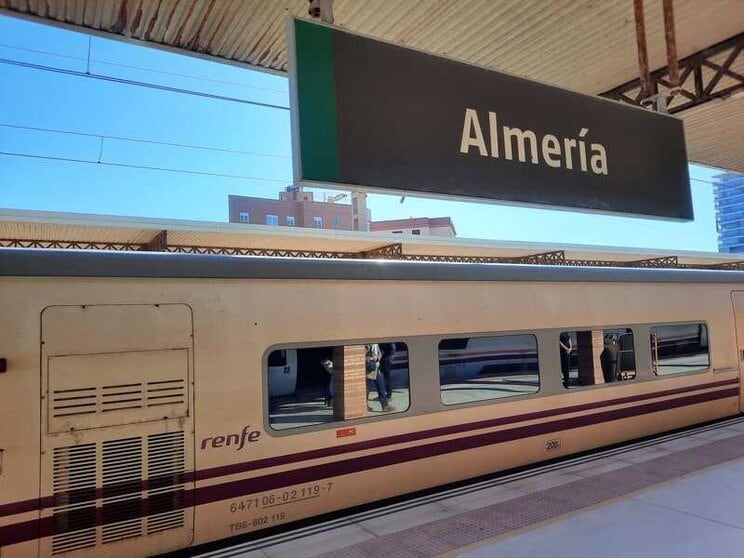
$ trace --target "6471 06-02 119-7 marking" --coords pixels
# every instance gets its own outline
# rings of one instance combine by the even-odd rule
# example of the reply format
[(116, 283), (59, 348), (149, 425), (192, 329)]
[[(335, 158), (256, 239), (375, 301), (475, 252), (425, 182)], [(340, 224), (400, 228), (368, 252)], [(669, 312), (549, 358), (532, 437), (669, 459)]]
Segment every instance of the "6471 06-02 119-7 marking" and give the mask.
[[(229, 506), (230, 513), (234, 514), (275, 508), (317, 498), (330, 493), (333, 488), (333, 482), (315, 483), (264, 495), (231, 502)], [(286, 520), (287, 514), (283, 511), (277, 511), (272, 513), (262, 514), (246, 520), (230, 523), (229, 528), (232, 533), (255, 527), (266, 526)]]

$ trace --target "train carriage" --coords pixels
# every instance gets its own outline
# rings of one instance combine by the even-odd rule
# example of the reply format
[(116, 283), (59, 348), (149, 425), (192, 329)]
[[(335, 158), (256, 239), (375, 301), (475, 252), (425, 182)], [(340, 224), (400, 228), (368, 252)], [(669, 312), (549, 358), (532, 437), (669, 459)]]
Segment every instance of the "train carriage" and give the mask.
[[(744, 347), (744, 276), (732, 271), (671, 270), (292, 259), (0, 249), (0, 421), (0, 552), (3, 558), (35, 556), (148, 556), (230, 537), (373, 501), (736, 414), (741, 411), (739, 357)], [(370, 345), (394, 344), (390, 405), (386, 411), (375, 389), (368, 389), (365, 353)], [(613, 344), (624, 334), (617, 374), (607, 374)], [(571, 338), (571, 354), (562, 370), (562, 333)], [(459, 374), (451, 365), (455, 357), (477, 365)], [(332, 377), (323, 376), (318, 364), (327, 358), (334, 364)], [(321, 389), (327, 381), (336, 387), (330, 402)]]

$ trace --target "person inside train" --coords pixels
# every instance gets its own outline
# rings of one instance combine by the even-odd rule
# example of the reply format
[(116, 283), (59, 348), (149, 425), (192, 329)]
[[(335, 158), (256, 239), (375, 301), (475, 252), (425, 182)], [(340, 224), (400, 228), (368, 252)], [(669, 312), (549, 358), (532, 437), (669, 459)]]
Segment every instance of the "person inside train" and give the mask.
[(570, 365), (570, 356), (573, 348), (570, 334), (567, 332), (562, 332), (559, 337), (560, 349), (560, 355), (561, 371), (563, 382), (563, 386), (567, 388), (569, 387)]
[(332, 406), (333, 402), (334, 390), (333, 361), (327, 358), (321, 361), (321, 365), (325, 371), (329, 374), (329, 378), (328, 383), (324, 392), (325, 404), (328, 407)]
[(619, 346), (615, 337), (611, 335), (604, 335), (604, 347), (600, 357), (601, 366), (605, 383), (613, 382), (620, 379), (620, 351)]
[(384, 379), (386, 387), (386, 395), (388, 400), (392, 398), (392, 383), (391, 378), (392, 360), (392, 356), (395, 352), (396, 348), (395, 343), (383, 343), (379, 345), (382, 352), (382, 356), (380, 362), (380, 371)]
[[(388, 412), (394, 410), (389, 403), (388, 392), (384, 377), (380, 370), (380, 364), (383, 354), (379, 344), (375, 343), (366, 345), (365, 363), (366, 367), (367, 387), (367, 394), (371, 390), (371, 386), (375, 386), (377, 390), (379, 402), (383, 411)], [(368, 411), (374, 410), (368, 405)]]

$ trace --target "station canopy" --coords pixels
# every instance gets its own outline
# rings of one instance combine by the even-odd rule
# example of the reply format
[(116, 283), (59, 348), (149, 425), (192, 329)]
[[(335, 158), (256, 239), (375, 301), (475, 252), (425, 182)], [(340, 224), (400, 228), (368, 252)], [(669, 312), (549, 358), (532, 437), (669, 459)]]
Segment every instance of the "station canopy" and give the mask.
[[(550, 2), (542, 0), (434, 0), (420, 1), (380, 0), (334, 0), (333, 7), (334, 23), (343, 29), (577, 91), (638, 103), (640, 90), (633, 0)], [(73, 29), (146, 42), (152, 45), (267, 70), (287, 72), (286, 17), (290, 16), (308, 17), (308, 0), (0, 0), (1, 13), (69, 26)], [(682, 91), (672, 98), (668, 111), (684, 119), (690, 161), (744, 173), (744, 13), (741, 0), (675, 0), (673, 6)], [(645, 24), (650, 68), (655, 86), (664, 94), (667, 62), (662, 0), (644, 0)]]
[(118, 251), (129, 252), (140, 251), (174, 253), (291, 258), (389, 260), (415, 262), (461, 263), (493, 263), (568, 266), (631, 268), (693, 269), (744, 271), (741, 254), (721, 254), (706, 252), (612, 247), (466, 239), (448, 237), (403, 235), (386, 232), (370, 232), (266, 226), (262, 225), (145, 218), (75, 213), (0, 209), (0, 248)]

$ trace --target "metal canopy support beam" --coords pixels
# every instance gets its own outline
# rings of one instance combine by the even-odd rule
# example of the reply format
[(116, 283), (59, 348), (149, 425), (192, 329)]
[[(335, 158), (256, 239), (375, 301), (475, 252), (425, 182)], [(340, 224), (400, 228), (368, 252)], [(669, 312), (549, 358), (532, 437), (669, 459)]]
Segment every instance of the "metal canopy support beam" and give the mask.
[(0, 238), (0, 247), (19, 248), (52, 249), (98, 250), (123, 251), (136, 251), (141, 250), (142, 245), (137, 243), (113, 242), (80, 241), (76, 240), (54, 240), (32, 239), (19, 239), (15, 238), (5, 239)]
[(679, 85), (679, 66), (677, 54), (674, 19), (673, 4), (673, 0), (663, 0), (663, 10), (668, 67), (671, 85), (676, 89)]
[(652, 85), (649, 72), (648, 58), (646, 41), (645, 24), (643, 6), (643, 0), (634, 0), (634, 5), (635, 25), (637, 44), (637, 49), (639, 65), (640, 81), (642, 88), (642, 99), (646, 99), (653, 94)]
[(320, 20), (329, 24), (334, 24), (333, 9), (333, 0), (309, 0), (308, 14), (312, 17)]
[(393, 244), (386, 245), (373, 249), (359, 252), (357, 257), (364, 259), (402, 259), (403, 257), (402, 243), (395, 243)]
[(675, 268), (679, 267), (678, 262), (678, 258), (675, 256), (670, 256), (666, 257), (662, 257), (625, 262), (621, 265), (625, 267), (655, 268)]
[(147, 251), (164, 252), (168, 250), (167, 230), (160, 230), (151, 240), (141, 246), (140, 251)]
[[(710, 266), (709, 265), (710, 269), (725, 270), (729, 270), (740, 271), (744, 270), (744, 261), (738, 261), (736, 262), (730, 262), (718, 264), (714, 264)], [(684, 266), (687, 267), (695, 267), (693, 266)]]
[(167, 252), (209, 255), (224, 255), (268, 257), (305, 258), (328, 259), (352, 259), (359, 258), (358, 254), (354, 252), (339, 252), (314, 250), (284, 249), (249, 247), (206, 246), (184, 245), (169, 245)]
[[(679, 61), (679, 88), (673, 98), (667, 96), (668, 112), (674, 114), (715, 99), (725, 98), (744, 90), (744, 75), (731, 69), (735, 62), (742, 59), (744, 46), (744, 32), (694, 54)], [(644, 95), (643, 86), (639, 78), (600, 94), (601, 96), (639, 106), (643, 106)], [(660, 87), (670, 91), (675, 89), (668, 68), (664, 67), (651, 73), (652, 89), (658, 91)]]

